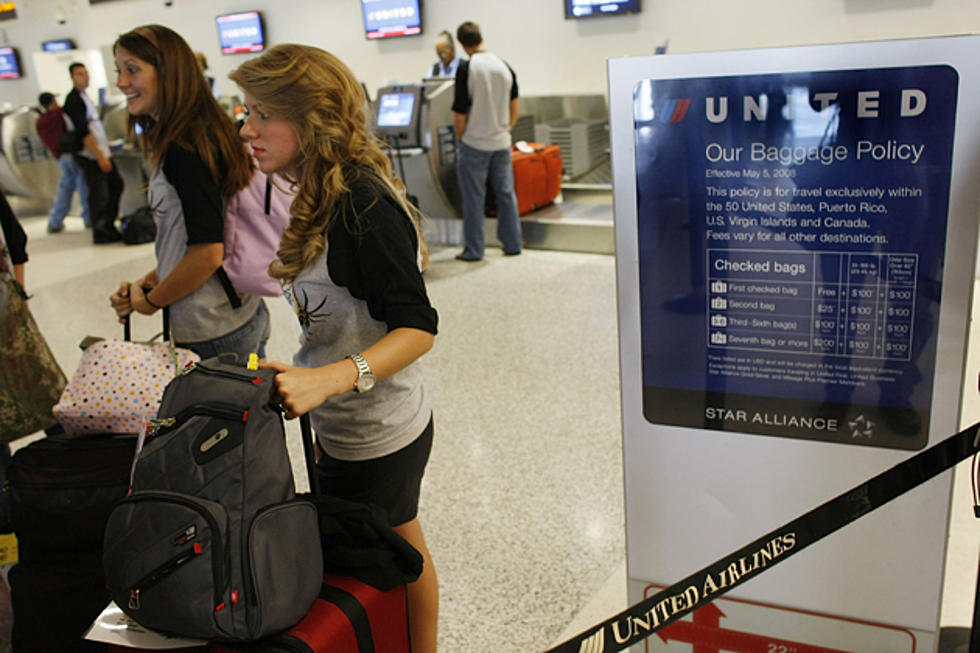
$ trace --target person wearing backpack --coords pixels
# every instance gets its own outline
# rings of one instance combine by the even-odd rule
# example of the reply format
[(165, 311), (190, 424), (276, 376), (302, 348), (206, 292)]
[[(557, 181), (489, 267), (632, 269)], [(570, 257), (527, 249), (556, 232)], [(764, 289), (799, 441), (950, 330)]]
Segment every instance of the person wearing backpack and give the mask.
[(38, 134), (45, 146), (57, 161), (61, 170), (61, 175), (54, 204), (49, 215), (47, 232), (54, 234), (64, 230), (63, 222), (70, 208), (72, 196), (77, 188), (81, 203), (83, 220), (86, 227), (91, 227), (89, 212), (88, 189), (83, 170), (78, 166), (71, 151), (62, 151), (62, 146), (69, 140), (62, 137), (66, 134), (73, 134), (68, 129), (63, 111), (52, 93), (43, 91), (37, 100), (44, 111), (39, 117), (36, 126)]
[(120, 319), (134, 311), (148, 315), (168, 306), (173, 341), (205, 358), (233, 352), (243, 364), (253, 352), (262, 357), (270, 331), (269, 312), (259, 295), (235, 293), (221, 267), (224, 256), (224, 218), (226, 201), (249, 184), (254, 171), (252, 160), (233, 123), (213, 97), (189, 45), (175, 32), (161, 25), (144, 25), (119, 36), (113, 47), (118, 73), (117, 87), (126, 95), (130, 129), (141, 127), (140, 144), (151, 169), (148, 196), (157, 227), (155, 246), (157, 267), (135, 282), (123, 282), (109, 300)]
[(323, 454), (317, 466), (322, 493), (384, 509), (394, 530), (423, 555), (424, 567), (419, 579), (408, 586), (412, 645), (414, 653), (432, 653), (437, 649), (438, 581), (418, 517), (420, 484), (432, 445), (433, 428), (430, 398), (425, 389), (419, 360), (433, 345), (438, 318), (429, 301), (421, 272), (424, 251), (418, 210), (407, 201), (405, 189), (366, 123), (363, 89), (345, 63), (315, 46), (279, 45), (236, 69), (229, 77), (243, 89), (247, 119), (240, 133), (250, 144), (260, 170), (278, 175), (297, 191), (271, 276), (280, 279), (301, 328), (300, 347), (291, 365), (271, 360), (259, 366), (274, 369), (277, 395), (288, 419), (309, 412)]

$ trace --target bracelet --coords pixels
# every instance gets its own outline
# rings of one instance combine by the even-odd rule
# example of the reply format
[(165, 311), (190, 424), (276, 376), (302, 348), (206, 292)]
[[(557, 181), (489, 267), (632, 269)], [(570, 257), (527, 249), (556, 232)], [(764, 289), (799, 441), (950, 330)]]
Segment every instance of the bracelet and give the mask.
[(144, 294), (144, 299), (146, 302), (148, 304), (153, 308), (157, 310), (162, 310), (163, 307), (157, 305), (152, 302), (149, 298), (149, 293), (148, 292)]

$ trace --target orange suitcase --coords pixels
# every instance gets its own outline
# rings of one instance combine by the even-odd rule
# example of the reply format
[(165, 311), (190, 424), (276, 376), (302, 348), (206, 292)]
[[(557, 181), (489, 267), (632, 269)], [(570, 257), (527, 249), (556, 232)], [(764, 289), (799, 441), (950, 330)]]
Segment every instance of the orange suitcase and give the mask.
[(519, 214), (524, 215), (532, 211), (552, 203), (561, 191), (562, 162), (559, 146), (528, 142), (536, 151), (529, 153), (522, 152), (516, 148), (512, 148), (512, 161), (514, 172), (515, 193), (517, 197)]

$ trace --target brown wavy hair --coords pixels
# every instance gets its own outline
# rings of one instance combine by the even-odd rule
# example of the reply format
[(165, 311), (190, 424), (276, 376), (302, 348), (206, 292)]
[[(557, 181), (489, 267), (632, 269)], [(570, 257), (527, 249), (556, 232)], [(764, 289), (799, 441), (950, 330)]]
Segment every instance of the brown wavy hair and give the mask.
[(135, 125), (139, 125), (143, 132), (140, 138), (141, 147), (154, 167), (162, 166), (167, 147), (172, 143), (198, 153), (226, 197), (245, 187), (253, 176), (254, 164), (237, 131), (236, 125), (216, 101), (190, 47), (179, 34), (164, 26), (154, 24), (139, 27), (119, 36), (113, 46), (113, 53), (118, 46), (153, 66), (157, 75), (157, 99), (159, 110), (156, 120), (147, 115), (129, 116), (129, 133), (133, 134)]
[(282, 236), (277, 261), (270, 268), (271, 276), (291, 282), (325, 250), (326, 231), (335, 219), (346, 219), (350, 228), (356, 229), (357, 216), (352, 214), (351, 184), (364, 183), (377, 189), (376, 203), (385, 195), (393, 199), (413, 222), (424, 260), (426, 254), (420, 227), (421, 213), (407, 201), (404, 185), (394, 174), (390, 161), (381, 149), (380, 142), (369, 129), (364, 110), (366, 99), (361, 85), (344, 63), (330, 53), (315, 47), (283, 43), (246, 62), (228, 76), (261, 105), (263, 113), (286, 121), (298, 135), (299, 151), (290, 171), (281, 175), (298, 189), (291, 207), (291, 219)]

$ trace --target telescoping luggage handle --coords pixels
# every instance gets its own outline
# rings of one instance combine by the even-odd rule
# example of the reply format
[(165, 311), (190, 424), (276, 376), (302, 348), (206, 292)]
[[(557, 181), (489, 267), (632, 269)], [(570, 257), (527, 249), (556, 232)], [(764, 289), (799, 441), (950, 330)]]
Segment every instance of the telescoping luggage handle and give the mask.
[(319, 480), (316, 471), (316, 461), (313, 436), (309, 413), (300, 416), (301, 435), (303, 442), (303, 447), (311, 494), (320, 494)]
[[(162, 338), (165, 342), (171, 340), (170, 328), (169, 309), (168, 307), (163, 307), (162, 312), (162, 323), (163, 325)], [(124, 326), (124, 340), (128, 341), (132, 341), (131, 326), (131, 314), (124, 316), (123, 328)]]

